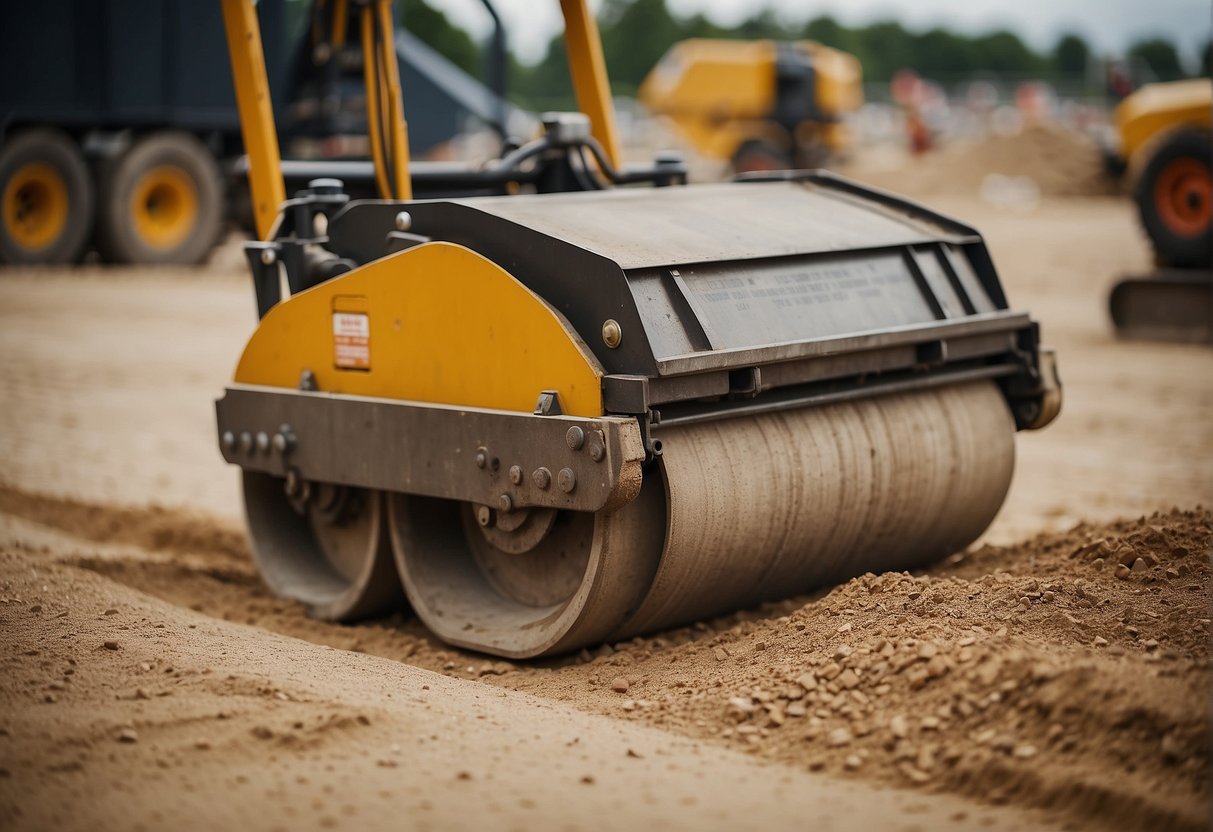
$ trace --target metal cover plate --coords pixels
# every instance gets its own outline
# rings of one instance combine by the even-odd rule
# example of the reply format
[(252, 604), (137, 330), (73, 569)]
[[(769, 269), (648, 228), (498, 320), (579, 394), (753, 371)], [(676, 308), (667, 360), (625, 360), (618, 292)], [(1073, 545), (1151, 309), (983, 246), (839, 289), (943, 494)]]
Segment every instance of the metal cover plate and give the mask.
[(897, 246), (958, 239), (954, 232), (925, 220), (896, 213), (875, 202), (810, 183), (766, 182), (758, 183), (727, 183), (653, 189), (622, 188), (599, 192), (460, 199), (453, 201), (516, 223), (614, 260), (623, 269), (772, 257)]

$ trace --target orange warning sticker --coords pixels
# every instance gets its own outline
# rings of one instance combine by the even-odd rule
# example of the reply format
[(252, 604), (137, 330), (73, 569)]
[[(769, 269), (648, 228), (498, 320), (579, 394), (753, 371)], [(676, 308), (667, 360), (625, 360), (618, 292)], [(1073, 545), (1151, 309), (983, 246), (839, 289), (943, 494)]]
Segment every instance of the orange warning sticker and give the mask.
[(370, 370), (370, 335), (369, 316), (363, 313), (333, 312), (334, 353), (335, 366), (340, 369), (363, 370)]

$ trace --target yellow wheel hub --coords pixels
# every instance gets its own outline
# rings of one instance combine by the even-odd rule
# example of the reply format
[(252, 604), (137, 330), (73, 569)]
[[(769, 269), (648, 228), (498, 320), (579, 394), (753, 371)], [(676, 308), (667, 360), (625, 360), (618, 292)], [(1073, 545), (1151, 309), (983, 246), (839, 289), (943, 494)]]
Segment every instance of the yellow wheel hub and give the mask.
[(161, 166), (147, 171), (136, 181), (131, 198), (131, 212), (134, 230), (142, 242), (150, 248), (168, 250), (175, 248), (183, 242), (194, 228), (197, 222), (199, 201), (196, 184), (186, 172), (175, 166)]
[(69, 210), (68, 188), (61, 174), (52, 166), (43, 162), (31, 162), (19, 168), (5, 186), (3, 196), (3, 220), (6, 233), (17, 245), (29, 250), (40, 250), (53, 244), (62, 234), (67, 226)]

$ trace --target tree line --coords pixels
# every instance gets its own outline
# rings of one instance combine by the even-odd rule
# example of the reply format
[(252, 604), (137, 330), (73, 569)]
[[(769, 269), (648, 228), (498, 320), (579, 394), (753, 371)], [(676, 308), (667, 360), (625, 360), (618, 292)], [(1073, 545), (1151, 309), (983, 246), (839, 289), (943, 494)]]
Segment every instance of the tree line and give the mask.
[[(915, 32), (890, 19), (850, 28), (829, 16), (819, 16), (799, 25), (779, 19), (769, 8), (758, 12), (735, 27), (722, 28), (701, 13), (687, 18), (674, 15), (663, 0), (606, 0), (598, 18), (604, 51), (615, 94), (632, 95), (644, 77), (673, 43), (688, 38), (813, 40), (854, 54), (860, 60), (866, 81), (887, 82), (899, 70), (909, 68), (930, 79), (946, 82), (976, 78), (1011, 81), (1029, 78), (1079, 83), (1098, 74), (1099, 57), (1079, 33), (1062, 34), (1052, 49), (1042, 53), (1030, 47), (1013, 31), (1000, 30), (973, 36), (940, 27)], [(540, 62), (528, 66), (511, 55), (509, 87), (517, 103), (537, 109), (568, 106), (571, 99), (566, 53), (560, 35), (552, 38)], [(403, 0), (401, 14), (404, 25), (473, 76), (483, 77), (486, 60), (482, 48), (470, 35), (425, 0)], [(1169, 81), (1190, 76), (1174, 43), (1164, 38), (1150, 37), (1133, 42), (1124, 57), (1147, 80)], [(1205, 41), (1199, 73), (1207, 77), (1210, 71), (1210, 42)]]

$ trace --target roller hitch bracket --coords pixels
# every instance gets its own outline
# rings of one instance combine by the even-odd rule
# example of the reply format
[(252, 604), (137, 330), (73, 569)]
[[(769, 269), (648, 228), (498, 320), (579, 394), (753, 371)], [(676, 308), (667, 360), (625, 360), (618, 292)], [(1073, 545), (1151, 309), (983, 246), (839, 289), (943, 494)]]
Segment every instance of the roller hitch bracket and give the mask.
[(635, 417), (578, 417), (551, 413), (545, 415), (233, 384), (216, 403), (219, 444), (225, 460), (244, 469), (283, 477), (450, 499), (497, 506), (507, 497), (512, 508), (540, 507), (592, 512), (615, 509), (632, 500), (639, 491), (646, 452), (641, 429)]

